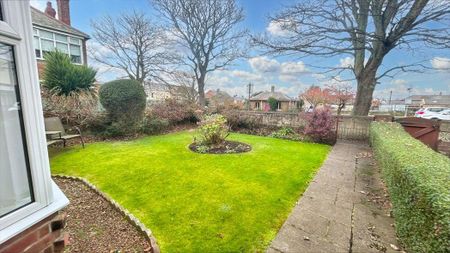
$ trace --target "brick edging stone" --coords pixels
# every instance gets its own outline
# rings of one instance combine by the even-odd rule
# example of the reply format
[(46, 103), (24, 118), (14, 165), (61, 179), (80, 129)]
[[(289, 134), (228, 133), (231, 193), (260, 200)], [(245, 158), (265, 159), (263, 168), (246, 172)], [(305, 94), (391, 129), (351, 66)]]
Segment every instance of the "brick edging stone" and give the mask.
[(161, 253), (155, 237), (153, 235), (150, 229), (149, 229), (133, 215), (129, 211), (123, 207), (110, 197), (101, 191), (87, 180), (84, 178), (58, 174), (56, 174), (51, 177), (58, 178), (67, 179), (81, 182), (86, 186), (98, 194), (110, 204), (113, 208), (124, 216), (133, 226), (137, 228), (140, 233), (149, 241), (151, 248), (151, 253)]

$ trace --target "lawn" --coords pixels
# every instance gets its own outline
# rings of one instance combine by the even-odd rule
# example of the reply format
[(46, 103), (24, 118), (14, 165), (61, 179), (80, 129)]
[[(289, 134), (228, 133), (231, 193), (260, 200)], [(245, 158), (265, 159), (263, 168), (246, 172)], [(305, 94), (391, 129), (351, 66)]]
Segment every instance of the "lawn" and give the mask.
[(300, 195), (305, 189), (329, 151), (329, 146), (248, 135), (232, 134), (229, 139), (251, 144), (253, 148), (249, 153), (218, 155), (193, 153), (187, 147), (192, 140), (193, 132), (181, 132), (172, 134), (147, 137), (133, 141), (121, 142), (103, 142), (87, 145), (85, 149), (78, 147), (65, 149), (61, 153), (53, 154), (51, 158), (52, 173), (84, 177), (126, 208), (152, 230), (163, 252), (262, 252), (273, 239)]

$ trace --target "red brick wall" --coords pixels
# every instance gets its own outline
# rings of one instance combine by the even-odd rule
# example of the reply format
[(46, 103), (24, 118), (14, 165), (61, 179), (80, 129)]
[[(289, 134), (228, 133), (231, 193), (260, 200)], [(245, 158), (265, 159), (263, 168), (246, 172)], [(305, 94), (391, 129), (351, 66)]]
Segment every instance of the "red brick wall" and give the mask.
[(71, 24), (70, 15), (70, 11), (69, 0), (57, 0), (57, 5), (58, 19), (64, 23), (70, 26)]
[(46, 253), (63, 252), (63, 250), (68, 238), (62, 231), (65, 225), (65, 215), (61, 213), (55, 213), (7, 241), (0, 246), (0, 253), (35, 253), (42, 252)]
[(42, 80), (42, 77), (45, 66), (45, 62), (41, 60), (37, 60), (38, 74), (38, 79), (41, 80)]

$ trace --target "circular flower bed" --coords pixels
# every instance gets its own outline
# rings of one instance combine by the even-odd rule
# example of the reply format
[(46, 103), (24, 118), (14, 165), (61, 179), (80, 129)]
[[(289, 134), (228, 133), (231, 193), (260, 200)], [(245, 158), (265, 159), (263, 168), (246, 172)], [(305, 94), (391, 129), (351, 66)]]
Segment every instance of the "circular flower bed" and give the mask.
[(199, 143), (193, 143), (189, 145), (189, 149), (193, 151), (194, 152), (205, 154), (225, 154), (242, 153), (251, 151), (251, 146), (247, 144), (235, 141), (230, 141), (226, 140), (222, 142), (222, 143), (214, 145), (207, 145)]

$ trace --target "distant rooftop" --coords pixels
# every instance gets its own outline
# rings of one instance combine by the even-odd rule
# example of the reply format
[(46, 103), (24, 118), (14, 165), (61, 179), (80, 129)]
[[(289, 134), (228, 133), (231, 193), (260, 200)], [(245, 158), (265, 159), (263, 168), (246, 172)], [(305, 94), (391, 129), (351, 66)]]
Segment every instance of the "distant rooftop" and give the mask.
[(284, 93), (275, 91), (275, 87), (273, 85), (271, 91), (264, 91), (256, 94), (251, 97), (250, 96), (250, 101), (265, 101), (272, 97), (279, 101), (296, 101), (296, 99), (294, 98), (292, 98), (285, 94)]
[(32, 21), (33, 25), (40, 26), (38, 27), (46, 28), (50, 30), (54, 30), (82, 37), (88, 39), (91, 37), (85, 33), (78, 30), (68, 25), (57, 19), (53, 18), (45, 13), (33, 7), (31, 7), (31, 13)]
[(434, 105), (432, 104), (439, 105), (445, 105), (450, 106), (450, 95), (413, 95), (406, 98), (405, 97), (405, 102), (408, 104), (415, 104), (420, 103), (418, 104)]

